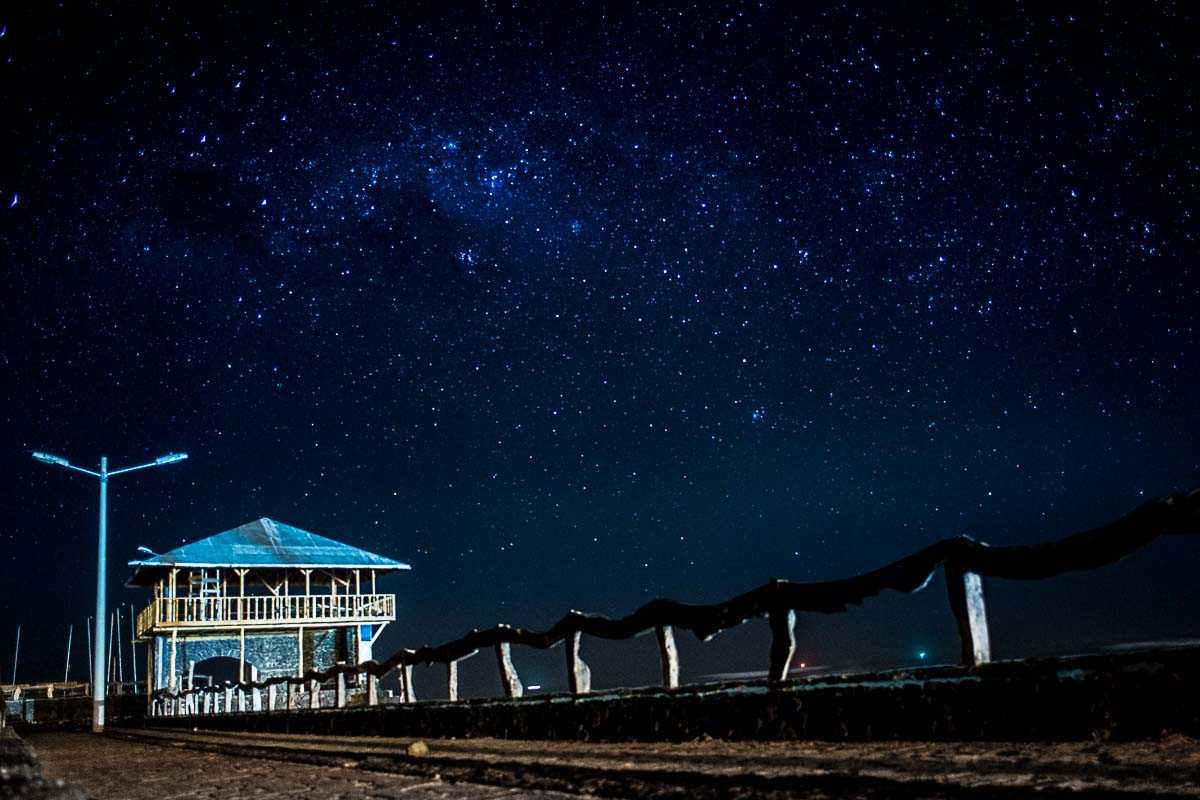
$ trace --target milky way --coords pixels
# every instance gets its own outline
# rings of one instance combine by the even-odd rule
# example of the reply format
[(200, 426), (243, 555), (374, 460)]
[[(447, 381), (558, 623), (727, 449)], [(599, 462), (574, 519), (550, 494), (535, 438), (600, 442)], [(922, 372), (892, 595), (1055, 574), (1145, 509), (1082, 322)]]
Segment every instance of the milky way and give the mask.
[[(1196, 20), (1165, 6), (1035, 15), (1032, 7), (984, 11), (958, 4), (927, 10), (761, 3), (631, 10), (594, 4), (460, 10), (406, 3), (349, 8), (332, 3), (286, 16), (264, 9), (0, 11), (4, 157), (0, 165), (4, 402), (1, 642), (24, 619), (32, 659), (58, 665), (65, 626), (86, 616), (88, 591), (62, 592), (60, 575), (82, 588), (91, 583), (95, 487), (28, 461), (30, 448), (122, 464), (170, 450), (188, 450), (188, 463), (113, 486), (114, 603), (137, 597), (117, 587), (138, 543), (160, 549), (267, 515), (414, 563), (396, 583), (402, 619), (386, 633), (389, 647), (437, 641), (498, 621), (543, 625), (571, 607), (622, 614), (655, 595), (714, 601), (776, 576), (807, 580), (860, 572), (952, 532), (1004, 543), (1036, 541), (1100, 522), (1200, 478), (1196, 87)], [(1172, 541), (1100, 575), (995, 589), (996, 648), (1011, 655), (1194, 633), (1196, 544)], [(883, 597), (856, 615), (802, 622), (802, 658), (848, 664), (954, 658), (956, 644), (940, 587), (911, 598)], [(757, 636), (746, 649), (718, 642), (686, 655), (684, 671), (761, 669)], [(606, 663), (597, 646), (597, 685), (653, 673), (653, 660)]]

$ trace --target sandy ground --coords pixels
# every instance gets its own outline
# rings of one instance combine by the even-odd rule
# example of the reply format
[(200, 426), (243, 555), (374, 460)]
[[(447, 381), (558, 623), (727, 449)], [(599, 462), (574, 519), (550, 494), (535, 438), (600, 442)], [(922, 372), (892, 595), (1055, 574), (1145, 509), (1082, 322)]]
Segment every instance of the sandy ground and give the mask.
[(481, 739), (429, 741), (427, 755), (409, 756), (410, 739), (297, 735), (115, 731), (98, 740), (85, 734), (40, 734), (28, 737), (49, 776), (79, 782), (98, 798), (305, 797), (560, 797), (587, 794), (618, 797), (984, 798), (1053, 797), (1200, 797), (1200, 742), (1182, 737), (1135, 743), (874, 743), (720, 742), (609, 744)]

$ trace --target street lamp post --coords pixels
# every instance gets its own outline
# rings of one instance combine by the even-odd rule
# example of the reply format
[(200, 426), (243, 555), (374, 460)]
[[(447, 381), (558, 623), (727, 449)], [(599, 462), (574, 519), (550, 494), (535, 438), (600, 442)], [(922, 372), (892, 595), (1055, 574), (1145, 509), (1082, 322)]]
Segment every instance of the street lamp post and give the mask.
[(92, 677), (93, 713), (92, 729), (95, 734), (103, 732), (105, 721), (105, 702), (107, 691), (106, 655), (102, 644), (105, 640), (106, 610), (107, 489), (109, 477), (139, 470), (178, 462), (187, 459), (187, 453), (173, 453), (162, 456), (149, 463), (110, 471), (107, 457), (101, 457), (99, 473), (74, 465), (64, 458), (36, 451), (32, 453), (34, 459), (47, 464), (58, 466), (97, 478), (100, 483), (97, 559), (98, 565), (96, 592), (95, 630)]

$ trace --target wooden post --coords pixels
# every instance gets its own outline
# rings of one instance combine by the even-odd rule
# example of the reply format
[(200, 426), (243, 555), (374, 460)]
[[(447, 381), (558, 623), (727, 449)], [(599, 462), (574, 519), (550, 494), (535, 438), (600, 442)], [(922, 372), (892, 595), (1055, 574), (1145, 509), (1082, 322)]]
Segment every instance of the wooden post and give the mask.
[(335, 695), (335, 706), (338, 708), (344, 708), (346, 705), (346, 677), (345, 673), (339, 671), (336, 676)]
[(656, 635), (660, 652), (663, 686), (669, 689), (679, 688), (679, 667), (677, 650), (671, 626), (657, 626)]
[[(262, 711), (262, 692), (260, 688), (256, 686), (252, 689), (252, 710), (256, 712)], [(250, 671), (250, 678), (252, 683), (258, 683), (259, 679), (258, 668), (251, 664)]]
[(232, 713), (233, 697), (233, 687), (231, 684), (227, 684), (224, 690), (224, 702), (223, 706), (225, 714)]
[(951, 563), (947, 563), (945, 570), (950, 606), (956, 619), (961, 641), (961, 658), (964, 666), (977, 667), (990, 661), (990, 642), (981, 577), (978, 573), (964, 571)]
[(458, 679), (458, 664), (457, 660), (452, 660), (447, 662), (446, 666), (447, 672), (448, 700), (452, 702), (459, 700)]
[(413, 683), (413, 665), (409, 664), (401, 664), (399, 668), (399, 673), (401, 693), (401, 700), (405, 703), (411, 703), (416, 701), (415, 690)]
[(164, 640), (161, 635), (155, 635), (155, 673), (154, 690), (162, 689), (164, 685), (163, 676), (163, 658)]
[(378, 705), (378, 677), (371, 673), (368, 673), (367, 682), (367, 704), (370, 706)]
[(794, 629), (796, 617), (794, 609), (772, 609), (769, 613), (769, 623), (772, 634), (768, 678), (770, 682), (778, 683), (787, 679), (792, 659), (795, 652), (795, 634)]
[(297, 640), (298, 642), (298, 651), (297, 676), (302, 677), (304, 673), (304, 644), (303, 640), (304, 630), (303, 628), (298, 628)]
[(495, 647), (495, 651), (499, 668), (502, 687), (506, 697), (517, 698), (523, 696), (523, 687), (511, 659), (511, 647), (509, 642), (500, 642)]
[(245, 633), (245, 627), (239, 628), (239, 642), (240, 646), (239, 655), (239, 669), (238, 682), (245, 682), (246, 678), (245, 659), (246, 648)]
[(188, 671), (187, 675), (186, 688), (189, 693), (185, 702), (190, 713), (195, 713), (195, 696), (192, 692), (194, 685), (194, 678), (195, 660), (189, 660), (188, 665)]
[(570, 691), (574, 694), (586, 694), (590, 692), (591, 678), (590, 668), (582, 659), (580, 653), (582, 634), (578, 630), (569, 634), (566, 641), (566, 652), (568, 675), (568, 683)]
[(176, 668), (177, 648), (177, 629), (172, 629), (171, 633), (170, 656), (169, 666), (170, 672), (169, 687), (173, 692), (178, 688)]
[(269, 684), (267, 688), (267, 706), (266, 710), (269, 712), (274, 710), (276, 705), (276, 684)]
[(205, 691), (203, 697), (203, 712), (206, 716), (212, 714), (213, 708), (214, 694), (210, 691)]
[(154, 659), (153, 652), (154, 649), (148, 641), (146, 649), (146, 664), (145, 681), (147, 701), (147, 712), (150, 716), (154, 716), (153, 697), (153, 693), (155, 689), (152, 678), (153, 672), (153, 663)]
[(316, 680), (310, 680), (309, 685), (310, 693), (309, 704), (311, 709), (320, 709), (320, 702), (321, 684)]

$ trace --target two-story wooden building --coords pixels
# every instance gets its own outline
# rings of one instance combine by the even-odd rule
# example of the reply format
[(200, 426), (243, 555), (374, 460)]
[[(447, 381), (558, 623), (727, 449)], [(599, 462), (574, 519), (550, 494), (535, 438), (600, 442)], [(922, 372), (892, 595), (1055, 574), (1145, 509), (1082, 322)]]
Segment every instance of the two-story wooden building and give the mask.
[(263, 518), (176, 548), (163, 554), (128, 562), (135, 570), (127, 585), (153, 589), (152, 601), (137, 617), (136, 635), (148, 643), (147, 674), (155, 688), (184, 688), (193, 669), (218, 660), (236, 660), (236, 678), (300, 675), (310, 669), (322, 670), (339, 663), (358, 663), (372, 658), (372, 645), (385, 626), (396, 619), (395, 595), (378, 593), (378, 580), (387, 573), (410, 569), (409, 565), (278, 522)]

